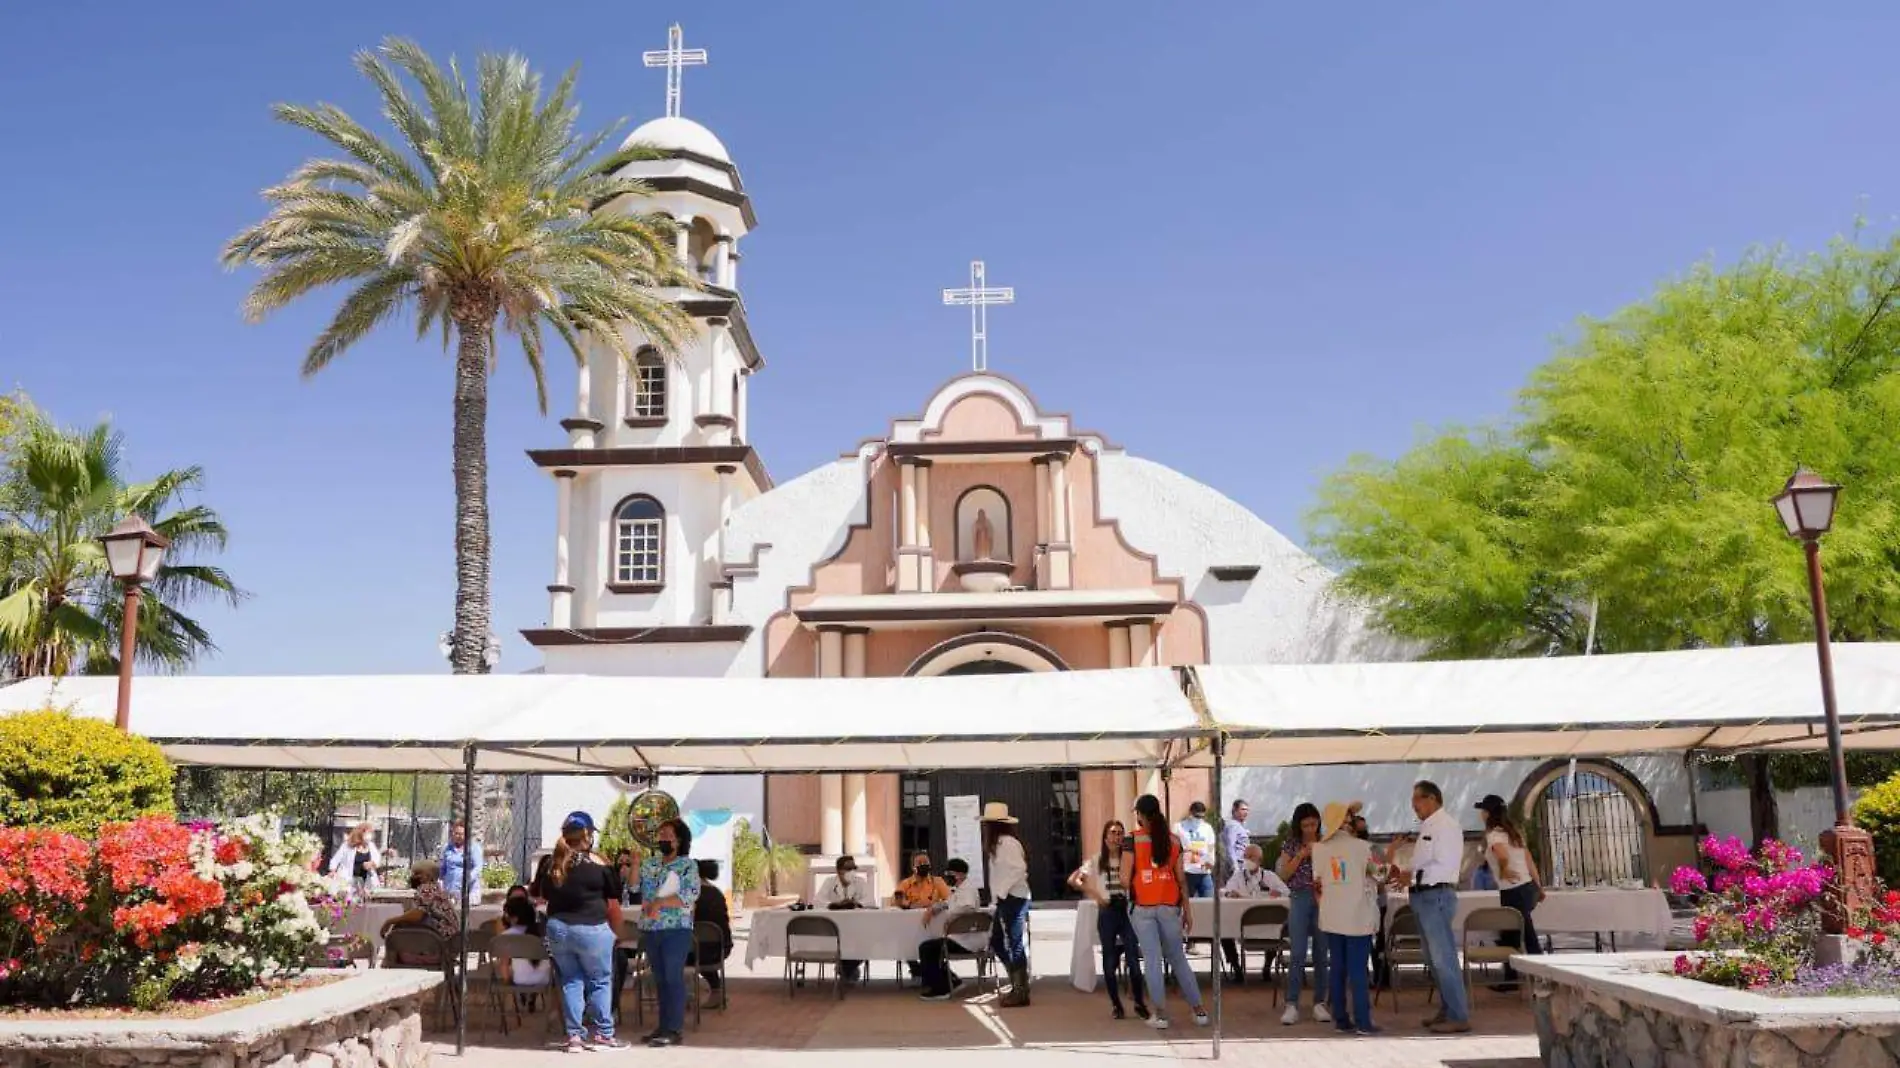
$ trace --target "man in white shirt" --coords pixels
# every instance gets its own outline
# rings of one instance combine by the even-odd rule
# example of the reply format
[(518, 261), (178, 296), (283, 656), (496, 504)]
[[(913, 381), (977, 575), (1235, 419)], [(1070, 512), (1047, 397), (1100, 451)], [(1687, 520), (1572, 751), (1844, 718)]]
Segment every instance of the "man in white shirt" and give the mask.
[[(948, 954), (951, 948), (949, 938), (938, 938), (923, 941), (919, 947), (919, 956), (925, 991), (919, 996), (926, 1001), (947, 1001), (963, 982), (949, 969)], [(949, 912), (951, 918), (965, 914), (981, 911), (980, 890), (969, 880), (969, 864), (961, 858), (952, 858), (946, 865), (944, 880), (952, 887), (951, 899), (930, 906), (923, 911), (922, 921), (926, 929), (939, 917)], [(988, 944), (990, 936), (986, 933), (960, 935), (956, 940), (957, 947), (970, 952), (978, 952)]]
[(1191, 804), (1188, 818), (1179, 823), (1175, 830), (1183, 842), (1183, 867), (1188, 895), (1193, 898), (1211, 898), (1214, 894), (1214, 880), (1212, 870), (1216, 845), (1216, 833), (1206, 817), (1207, 806), (1198, 800)]
[[(1259, 845), (1247, 845), (1238, 864), (1222, 892), (1224, 897), (1232, 899), (1248, 899), (1287, 898), (1290, 892), (1285, 882), (1273, 871), (1262, 864), (1263, 852)], [(1246, 978), (1240, 963), (1237, 942), (1232, 939), (1221, 939), (1221, 948), (1231, 980), (1235, 985), (1245, 985)], [(1270, 981), (1270, 977), (1263, 972), (1262, 981)]]
[[(1454, 934), (1458, 883), (1464, 858), (1464, 835), (1458, 820), (1445, 810), (1442, 791), (1431, 781), (1420, 781), (1414, 787), (1411, 805), (1421, 824), (1411, 861), (1409, 902), (1416, 916), (1440, 996), (1441, 1012), (1424, 1023), (1431, 1032), (1442, 1034), (1470, 1032), (1468, 1001), (1459, 963), (1459, 951)], [(1395, 869), (1392, 876), (1396, 886), (1409, 876)]]
[[(835, 874), (822, 885), (817, 896), (819, 906), (829, 910), (849, 910), (869, 907), (868, 897), (869, 891), (865, 881), (857, 877), (855, 859), (848, 855), (837, 858)], [(839, 965), (840, 976), (845, 983), (855, 981), (861, 965), (860, 961), (844, 961)]]

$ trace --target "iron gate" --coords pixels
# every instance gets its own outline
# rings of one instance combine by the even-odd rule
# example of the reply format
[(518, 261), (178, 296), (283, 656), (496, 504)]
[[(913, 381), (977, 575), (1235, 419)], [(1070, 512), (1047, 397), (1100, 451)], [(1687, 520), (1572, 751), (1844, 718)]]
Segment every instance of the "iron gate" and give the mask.
[[(902, 866), (915, 851), (927, 852), (939, 872), (950, 858), (944, 855), (947, 833), (941, 799), (972, 794), (985, 803), (1001, 801), (1019, 821), (1017, 832), (1026, 849), (1032, 895), (1040, 902), (1076, 896), (1066, 886), (1067, 876), (1081, 863), (1080, 772), (1074, 769), (996, 772), (946, 772), (903, 776), (900, 781), (900, 841), (905, 852), (893, 859)], [(981, 858), (964, 857), (975, 868)]]
[(1645, 812), (1623, 787), (1600, 769), (1579, 765), (1573, 777), (1565, 771), (1550, 779), (1539, 794), (1532, 819), (1540, 870), (1551, 887), (1610, 886), (1631, 879), (1646, 882), (1649, 869), (1646, 856)]

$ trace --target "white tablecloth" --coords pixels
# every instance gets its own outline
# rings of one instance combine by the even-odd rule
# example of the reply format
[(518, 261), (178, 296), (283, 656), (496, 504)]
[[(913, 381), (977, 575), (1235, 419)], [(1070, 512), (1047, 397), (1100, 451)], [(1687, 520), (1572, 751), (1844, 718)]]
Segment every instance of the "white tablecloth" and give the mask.
[[(1093, 992), (1099, 979), (1099, 943), (1097, 931), (1098, 906), (1094, 901), (1085, 899), (1077, 904), (1072, 949), (1071, 974), (1073, 986), (1085, 992)], [(1253, 898), (1249, 899), (1224, 898), (1221, 902), (1221, 938), (1239, 937), (1241, 915), (1251, 906), (1276, 902), (1285, 903), (1286, 899)], [(1213, 898), (1199, 898), (1190, 900), (1193, 938), (1206, 937), (1213, 927)], [(1279, 932), (1276, 925), (1249, 932), (1256, 937), (1274, 938)]]
[[(1551, 890), (1533, 912), (1533, 924), (1540, 933), (1637, 935), (1637, 942), (1650, 942), (1661, 948), (1671, 929), (1673, 921), (1666, 895), (1659, 889), (1607, 889)], [(1079, 990), (1092, 993), (1099, 979), (1099, 945), (1097, 937), (1097, 905), (1086, 899), (1078, 904), (1072, 946), (1072, 984)], [(1501, 904), (1496, 891), (1460, 891), (1453, 932), (1462, 940), (1464, 920), (1474, 909)], [(1250, 906), (1283, 899), (1222, 899), (1221, 938), (1236, 938), (1241, 914)], [(1204, 937), (1212, 927), (1213, 899), (1192, 899), (1193, 937)], [(1390, 895), (1385, 916), (1386, 925), (1407, 901), (1406, 894)]]
[(918, 910), (880, 909), (792, 911), (786, 908), (760, 909), (752, 913), (746, 955), (748, 968), (766, 957), (784, 957), (788, 950), (786, 931), (791, 919), (801, 915), (819, 916), (834, 922), (838, 926), (842, 958), (848, 960), (873, 961), (907, 961), (917, 959), (920, 942), (942, 937), (951, 913), (941, 912), (926, 926), (923, 912)]
[[(370, 902), (359, 906), (344, 926), (342, 933), (354, 934), (367, 938), (375, 948), (376, 959), (380, 960), (383, 944), (381, 929), (385, 923), (407, 911), (412, 905), (387, 902)], [(501, 915), (501, 906), (494, 904), (473, 904), (470, 909), (469, 926), (471, 930)]]
[[(1671, 931), (1673, 920), (1666, 895), (1659, 889), (1604, 889), (1546, 890), (1546, 898), (1533, 909), (1532, 922), (1540, 935), (1552, 933), (1636, 935), (1640, 941), (1651, 941), (1659, 949)], [(1454, 933), (1461, 938), (1465, 919), (1473, 909), (1500, 905), (1499, 895), (1494, 891), (1463, 891), (1458, 894), (1458, 906), (1454, 921)], [(1395, 894), (1390, 896), (1386, 917), (1388, 926), (1397, 910), (1407, 903), (1407, 895)]]

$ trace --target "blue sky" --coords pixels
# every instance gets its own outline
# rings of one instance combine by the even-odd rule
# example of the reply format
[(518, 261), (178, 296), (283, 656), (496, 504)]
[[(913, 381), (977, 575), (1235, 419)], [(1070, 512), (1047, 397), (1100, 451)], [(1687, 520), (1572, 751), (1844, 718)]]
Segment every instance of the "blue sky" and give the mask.
[[(271, 101), (333, 101), (368, 119), (374, 109), (348, 58), (388, 34), (412, 35), (437, 54), (516, 49), (550, 71), (578, 62), (587, 125), (658, 114), (664, 77), (638, 63), (676, 18), (713, 63), (686, 73), (685, 113), (714, 128), (736, 156), (762, 223), (746, 244), (741, 283), (768, 369), (752, 386), (753, 441), (784, 481), (878, 432), (967, 364), (967, 317), (937, 298), (979, 256), (1020, 301), (992, 316), (991, 365), (1026, 382), (1044, 405), (1225, 491), (1298, 540), (1318, 481), (1355, 453), (1396, 454), (1428, 426), (1506, 416), (1514, 390), (1581, 316), (1608, 313), (1706, 256), (1727, 260), (1762, 242), (1812, 249), (1864, 214), (1884, 229), (1900, 203), (1900, 141), (1891, 132), (1900, 8), (1863, 1), (1818, 6), (1614, 3), (1556, 5), (945, 4), (351, 3), (308, 9), (239, 4), (12, 4), (0, 25), (0, 387), (22, 386), (66, 423), (110, 416), (125, 431), (135, 472), (199, 463), (234, 536), (223, 562), (253, 596), (240, 610), (205, 613), (224, 652), (202, 669), (222, 673), (435, 672), (451, 606), (450, 364), (435, 344), (392, 329), (309, 383), (296, 370), (327, 300), (249, 327), (237, 312), (248, 279), (216, 267), (219, 244), (262, 211), (257, 195), (318, 146), (267, 118)], [(490, 435), (497, 627), (507, 635), (503, 671), (537, 662), (515, 631), (545, 619), (554, 493), (521, 451), (556, 443), (572, 371), (554, 380), (555, 411), (540, 417), (517, 359), (495, 380)]]

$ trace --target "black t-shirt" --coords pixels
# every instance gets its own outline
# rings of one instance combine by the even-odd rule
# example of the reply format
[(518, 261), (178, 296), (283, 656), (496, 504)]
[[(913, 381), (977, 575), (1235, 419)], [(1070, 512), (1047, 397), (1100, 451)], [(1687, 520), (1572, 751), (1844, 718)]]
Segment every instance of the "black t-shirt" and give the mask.
[(621, 879), (616, 869), (583, 856), (573, 866), (559, 886), (547, 875), (553, 858), (543, 858), (530, 888), (531, 895), (547, 901), (547, 918), (572, 925), (597, 925), (608, 923), (607, 905), (611, 901), (619, 901), (622, 891)]
[(359, 881), (366, 879), (368, 874), (368, 864), (372, 855), (366, 850), (359, 850), (353, 855), (352, 878)]

